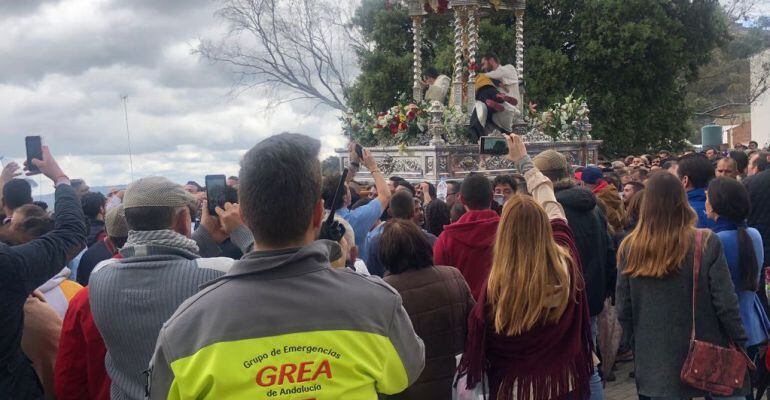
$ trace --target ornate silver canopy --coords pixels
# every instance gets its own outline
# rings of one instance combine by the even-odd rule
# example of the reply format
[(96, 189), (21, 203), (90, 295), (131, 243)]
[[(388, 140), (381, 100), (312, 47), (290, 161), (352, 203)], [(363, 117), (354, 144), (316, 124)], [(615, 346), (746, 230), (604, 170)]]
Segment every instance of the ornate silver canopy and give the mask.
[[(475, 94), (475, 84), (479, 33), (479, 22), (482, 12), (496, 12), (502, 10), (514, 10), (516, 18), (515, 30), (516, 34), (516, 67), (520, 81), (524, 75), (524, 12), (526, 4), (526, 0), (447, 0), (448, 11), (454, 12), (454, 69), (452, 79), (453, 90), (450, 104), (460, 106), (463, 102), (463, 85), (467, 84), (466, 106), (469, 113), (473, 107)], [(404, 4), (408, 7), (413, 27), (413, 99), (422, 101), (422, 56), (421, 52), (423, 39), (422, 27), (423, 19), (430, 16), (428, 10), (437, 10), (436, 5), (443, 2), (438, 0), (404, 0)], [(464, 82), (464, 71), (468, 71), (468, 80)]]

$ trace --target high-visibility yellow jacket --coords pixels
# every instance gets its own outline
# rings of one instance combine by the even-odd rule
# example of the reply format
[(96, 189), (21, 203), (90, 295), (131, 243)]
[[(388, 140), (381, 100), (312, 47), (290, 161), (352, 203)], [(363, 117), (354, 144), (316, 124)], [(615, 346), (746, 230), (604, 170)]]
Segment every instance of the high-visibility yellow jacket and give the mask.
[(424, 345), (415, 333), (398, 294), (379, 278), (365, 277), (350, 270), (329, 268), (329, 256), (338, 249), (336, 242), (318, 241), (303, 248), (285, 251), (251, 253), (234, 264), (230, 272), (182, 304), (161, 330), (150, 369), (148, 390), (150, 399), (317, 399), (377, 399), (377, 393), (392, 394), (401, 392), (417, 379), (424, 365)]

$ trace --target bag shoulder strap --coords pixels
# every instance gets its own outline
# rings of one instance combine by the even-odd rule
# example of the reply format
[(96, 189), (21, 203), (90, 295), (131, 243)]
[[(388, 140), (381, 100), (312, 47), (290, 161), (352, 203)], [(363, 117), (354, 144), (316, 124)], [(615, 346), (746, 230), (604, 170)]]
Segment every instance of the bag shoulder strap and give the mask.
[(691, 340), (695, 340), (696, 336), (696, 308), (697, 302), (696, 300), (697, 296), (699, 279), (702, 257), (702, 250), (703, 230), (697, 228), (695, 235), (695, 248), (694, 252), (693, 275), (692, 309), (692, 319)]

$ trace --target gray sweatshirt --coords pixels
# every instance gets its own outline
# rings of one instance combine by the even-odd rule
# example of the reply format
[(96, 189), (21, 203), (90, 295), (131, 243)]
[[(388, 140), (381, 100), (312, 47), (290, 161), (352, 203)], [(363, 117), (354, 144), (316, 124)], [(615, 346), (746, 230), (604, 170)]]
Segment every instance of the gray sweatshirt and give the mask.
[(95, 322), (104, 340), (107, 350), (105, 362), (107, 371), (112, 381), (111, 399), (144, 399), (146, 379), (145, 373), (153, 353), (158, 334), (163, 324), (174, 312), (182, 302), (198, 292), (201, 285), (223, 275), (232, 266), (233, 260), (228, 258), (202, 258), (186, 250), (164, 246), (135, 246), (121, 251), (125, 258), (100, 268), (90, 278), (90, 304)]

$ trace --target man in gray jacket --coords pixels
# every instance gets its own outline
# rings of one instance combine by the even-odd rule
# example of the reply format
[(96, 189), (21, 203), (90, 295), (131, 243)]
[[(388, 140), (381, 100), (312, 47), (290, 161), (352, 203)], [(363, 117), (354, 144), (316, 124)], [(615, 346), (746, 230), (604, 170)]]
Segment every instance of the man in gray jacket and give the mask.
[[(150, 368), (149, 392), (151, 399), (223, 399), (227, 398), (280, 399), (310, 398), (325, 399), (377, 399), (377, 393), (390, 394), (400, 393), (415, 381), (423, 369), (425, 357), (423, 343), (415, 333), (397, 292), (378, 278), (366, 277), (348, 269), (331, 269), (329, 260), (339, 258), (340, 249), (337, 243), (317, 239), (325, 211), (321, 197), (320, 142), (302, 135), (282, 134), (264, 139), (243, 157), (240, 174), (240, 192), (241, 212), (255, 239), (254, 250), (235, 263), (229, 272), (183, 303), (161, 330)], [(275, 201), (275, 193), (293, 193), (279, 202)]]
[[(106, 368), (112, 381), (111, 399), (143, 399), (145, 395), (145, 374), (160, 328), (182, 302), (199, 291), (200, 285), (223, 275), (234, 262), (228, 258), (201, 258), (197, 242), (191, 239), (191, 210), (195, 210), (194, 199), (180, 186), (160, 177), (139, 179), (128, 187), (123, 200), (124, 211), (129, 230), (127, 242), (119, 252), (123, 259), (99, 264), (90, 277), (90, 303), (94, 319), (107, 347)], [(225, 212), (219, 216), (221, 221), (228, 220), (233, 216)]]

